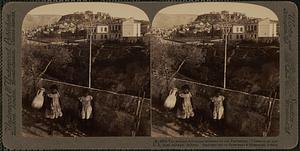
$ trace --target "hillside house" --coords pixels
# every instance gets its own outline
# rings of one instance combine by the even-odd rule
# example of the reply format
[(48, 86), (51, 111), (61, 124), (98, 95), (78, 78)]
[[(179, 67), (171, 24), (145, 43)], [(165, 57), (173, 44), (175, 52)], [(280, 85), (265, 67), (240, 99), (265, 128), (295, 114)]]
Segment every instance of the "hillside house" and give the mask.
[(122, 40), (122, 24), (123, 20), (121, 19), (116, 19), (112, 20), (108, 25), (109, 25), (109, 36), (108, 36), (110, 40)]
[[(243, 40), (252, 40), (258, 42), (264, 42), (268, 43), (273, 41), (274, 40), (278, 40), (278, 26), (277, 21), (271, 20), (267, 18), (263, 19), (255, 18), (250, 18), (245, 22), (241, 21), (236, 23), (231, 23), (229, 24), (231, 27), (230, 31), (228, 35), (228, 40), (236, 41)], [(222, 35), (223, 35), (224, 38), (224, 32)]]
[(141, 23), (136, 21), (132, 18), (130, 18), (128, 19), (124, 21), (123, 20), (122, 27), (122, 34), (123, 40), (132, 42), (136, 41), (142, 36), (141, 33)]
[(228, 36), (228, 40), (244, 40), (245, 38), (245, 33), (244, 35), (245, 31), (245, 26), (240, 24), (233, 24), (230, 30), (230, 32)]
[(263, 19), (258, 22), (258, 37), (259, 41), (271, 42), (273, 40), (278, 38), (277, 26), (277, 22), (273, 20), (271, 20), (267, 18)]
[(257, 41), (258, 39), (258, 35), (257, 37), (258, 31), (258, 19), (254, 18), (253, 19), (249, 19), (247, 23), (245, 25), (246, 29), (245, 36), (247, 40), (252, 40)]

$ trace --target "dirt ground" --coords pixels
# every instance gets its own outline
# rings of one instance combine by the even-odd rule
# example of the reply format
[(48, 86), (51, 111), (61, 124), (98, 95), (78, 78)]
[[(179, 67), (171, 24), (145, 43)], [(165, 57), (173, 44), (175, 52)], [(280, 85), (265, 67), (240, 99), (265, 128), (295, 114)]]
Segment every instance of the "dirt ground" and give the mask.
[(152, 120), (153, 124), (152, 125), (152, 131), (151, 136), (154, 137), (214, 137), (219, 136), (222, 134), (221, 133), (217, 131), (216, 127), (215, 127), (208, 121), (201, 120), (197, 114), (193, 117), (187, 120), (178, 119), (173, 111), (160, 111), (163, 109), (153, 108), (152, 111), (152, 118), (156, 120)]
[(31, 111), (27, 109), (23, 109), (22, 111), (23, 117), (22, 115), (23, 119), (22, 136), (27, 137), (76, 137), (80, 137), (87, 136), (87, 132), (80, 128), (76, 126), (71, 126), (67, 124), (63, 124), (60, 120), (52, 135), (49, 134), (49, 130), (51, 125), (53, 121), (49, 120), (44, 117), (44, 113), (41, 109), (41, 111)]

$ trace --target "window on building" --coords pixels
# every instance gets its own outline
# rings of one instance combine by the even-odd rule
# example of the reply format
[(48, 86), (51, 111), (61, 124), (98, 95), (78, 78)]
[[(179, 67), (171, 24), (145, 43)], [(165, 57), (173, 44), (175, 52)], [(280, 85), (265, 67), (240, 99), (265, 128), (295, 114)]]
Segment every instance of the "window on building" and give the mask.
[(254, 26), (254, 31), (258, 30), (257, 29), (257, 26)]
[(104, 27), (104, 31), (106, 32), (107, 31), (107, 27)]
[(256, 34), (254, 34), (254, 38), (256, 38)]
[(236, 35), (236, 39), (239, 39), (239, 35)]
[(243, 28), (241, 26), (240, 28), (240, 32), (243, 32)]
[(104, 38), (107, 39), (107, 35), (104, 35)]
[(240, 39), (243, 39), (244, 38), (243, 35), (240, 35)]

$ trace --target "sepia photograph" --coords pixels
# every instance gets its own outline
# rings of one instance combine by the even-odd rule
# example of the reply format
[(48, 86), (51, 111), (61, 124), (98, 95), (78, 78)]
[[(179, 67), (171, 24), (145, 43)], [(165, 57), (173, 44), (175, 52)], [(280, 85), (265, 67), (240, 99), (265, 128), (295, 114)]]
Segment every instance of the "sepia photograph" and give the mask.
[(150, 113), (150, 54), (149, 48), (150, 38), (148, 32), (150, 28), (150, 23), (146, 14), (140, 9), (129, 5), (113, 3), (58, 3), (36, 7), (26, 14), (22, 26), (22, 76), (22, 136), (27, 137), (89, 137), (112, 136), (150, 136), (151, 132)]
[(216, 149), (296, 149), (298, 144), (298, 37), (298, 8), (296, 2), (284, 1), (248, 1), (230, 2), (212, 1), (208, 2), (176, 1), (124, 1), (86, 2), (75, 0), (71, 2), (39, 1), (4, 2), (2, 8), (2, 98), (2, 148), (9, 150), (45, 150), (76, 149), (84, 150), (105, 149), (125, 149), (129, 150), (140, 149), (160, 150), (169, 149)]
[(212, 1), (208, 2), (180, 1), (125, 1), (85, 2), (78, 0), (70, 2), (36, 0), (20, 2), (12, 1), (4, 2), (2, 6), (2, 106), (2, 148), (9, 150), (67, 150), (122, 149), (131, 150), (138, 149), (161, 150), (182, 149), (187, 150), (198, 149), (227, 150), (240, 149), (296, 149), (298, 144), (298, 42), (298, 8), (294, 1), (243, 1), (235, 2)]
[(151, 137), (222, 137), (227, 136), (266, 137), (279, 135), (279, 82), (279, 52), (280, 48), (279, 39), (279, 25), (277, 15), (269, 9), (259, 5), (240, 3), (231, 3), (198, 3), (180, 4), (164, 8), (157, 13), (152, 23), (150, 53), (151, 51), (151, 87), (152, 109), (152, 124)]

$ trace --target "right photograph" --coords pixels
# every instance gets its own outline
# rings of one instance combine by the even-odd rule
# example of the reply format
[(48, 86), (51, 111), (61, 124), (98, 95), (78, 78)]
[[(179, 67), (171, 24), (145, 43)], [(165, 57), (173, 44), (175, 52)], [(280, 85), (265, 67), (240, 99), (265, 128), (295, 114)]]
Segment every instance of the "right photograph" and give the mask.
[(266, 7), (244, 3), (233, 3), (212, 2), (208, 3), (193, 3), (170, 6), (163, 9), (156, 15), (152, 23), (150, 44), (151, 68), (152, 127), (151, 137), (232, 137), (236, 136), (261, 137), (278, 136), (280, 115), (279, 101), (280, 87), (280, 57), (279, 26), (278, 19), (275, 13)]

